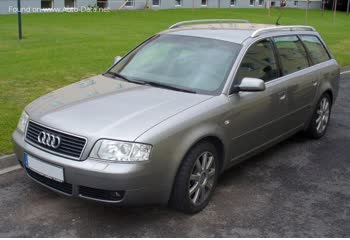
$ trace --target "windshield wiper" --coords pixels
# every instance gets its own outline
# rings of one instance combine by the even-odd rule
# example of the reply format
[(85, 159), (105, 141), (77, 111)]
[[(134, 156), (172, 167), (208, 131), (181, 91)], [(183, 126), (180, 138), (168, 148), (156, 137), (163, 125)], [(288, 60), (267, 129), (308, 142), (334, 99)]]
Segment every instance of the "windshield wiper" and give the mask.
[(126, 81), (138, 84), (154, 86), (155, 87), (164, 88), (173, 90), (178, 91), (190, 93), (196, 93), (198, 92), (189, 89), (171, 85), (166, 84), (157, 82), (148, 81), (144, 81), (140, 80), (130, 79), (127, 77), (121, 74), (113, 72), (108, 72), (105, 74), (110, 74), (114, 76), (122, 79)]
[(146, 84), (146, 82), (138, 80), (130, 79), (127, 77), (121, 74), (113, 72), (108, 72), (105, 74), (110, 74), (114, 76), (115, 77), (117, 77), (124, 80), (128, 82), (139, 84), (143, 84), (142, 85)]
[(157, 82), (147, 81), (146, 80), (145, 84), (156, 87), (164, 88), (173, 90), (178, 91), (190, 93), (197, 93), (196, 91), (185, 88), (180, 87), (166, 84)]

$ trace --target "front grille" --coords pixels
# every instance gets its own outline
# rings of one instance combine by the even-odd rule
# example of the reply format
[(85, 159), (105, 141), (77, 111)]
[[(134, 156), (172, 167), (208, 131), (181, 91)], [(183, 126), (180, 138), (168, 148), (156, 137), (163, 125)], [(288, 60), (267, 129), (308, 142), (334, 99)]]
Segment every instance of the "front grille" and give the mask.
[[(82, 153), (86, 144), (86, 139), (81, 137), (76, 136), (61, 132), (38, 124), (30, 121), (27, 128), (26, 135), (26, 139), (31, 143), (39, 147), (47, 150), (55, 154), (76, 159), (80, 159)], [(38, 136), (42, 131), (60, 137), (61, 141), (58, 148), (54, 148), (43, 144), (38, 141)]]
[(124, 194), (124, 191), (114, 191), (98, 189), (82, 186), (80, 186), (79, 189), (79, 194), (84, 197), (92, 198), (97, 200), (112, 201), (119, 201), (123, 198)]
[(28, 168), (26, 168), (26, 170), (29, 176), (41, 183), (54, 189), (62, 192), (68, 194), (72, 194), (72, 185), (68, 183), (62, 182), (62, 183), (48, 178), (37, 173), (33, 171)]

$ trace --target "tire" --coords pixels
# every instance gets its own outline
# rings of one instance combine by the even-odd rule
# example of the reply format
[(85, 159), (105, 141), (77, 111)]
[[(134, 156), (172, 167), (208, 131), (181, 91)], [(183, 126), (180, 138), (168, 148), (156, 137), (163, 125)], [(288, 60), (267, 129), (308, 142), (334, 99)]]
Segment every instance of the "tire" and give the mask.
[[(196, 213), (204, 209), (208, 204), (216, 186), (219, 173), (219, 167), (218, 154), (215, 145), (207, 141), (205, 141), (197, 144), (189, 151), (183, 160), (176, 176), (170, 201), (171, 205), (176, 209), (185, 213), (192, 214)], [(204, 164), (205, 169), (201, 168)]]
[[(324, 93), (320, 98), (317, 104), (308, 127), (306, 131), (306, 135), (310, 138), (314, 139), (318, 139), (322, 137), (325, 134), (329, 124), (331, 112), (332, 103), (330, 95), (328, 93)], [(323, 105), (326, 104), (327, 106)]]

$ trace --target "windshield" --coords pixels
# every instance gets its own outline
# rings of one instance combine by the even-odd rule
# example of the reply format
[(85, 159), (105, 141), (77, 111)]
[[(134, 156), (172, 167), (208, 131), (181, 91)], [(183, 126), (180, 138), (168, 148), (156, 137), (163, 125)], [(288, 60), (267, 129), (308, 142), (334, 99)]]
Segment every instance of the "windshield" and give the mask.
[(141, 45), (131, 52), (123, 59), (110, 69), (110, 72), (124, 76), (128, 79), (162, 84), (181, 88), (191, 90), (198, 93), (211, 94), (217, 94), (222, 90), (228, 75), (242, 45), (225, 41), (187, 36), (165, 34), (156, 36), (144, 44)]

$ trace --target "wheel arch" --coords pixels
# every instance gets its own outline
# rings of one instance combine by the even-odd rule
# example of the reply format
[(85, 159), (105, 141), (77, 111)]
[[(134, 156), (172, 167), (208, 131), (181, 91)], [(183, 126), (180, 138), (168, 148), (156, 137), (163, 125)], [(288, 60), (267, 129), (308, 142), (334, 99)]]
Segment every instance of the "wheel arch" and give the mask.
[[(219, 163), (219, 169), (221, 174), (222, 171), (224, 166), (225, 154), (225, 147), (223, 141), (218, 136), (211, 134), (212, 135), (207, 135), (202, 137), (192, 144), (188, 149), (183, 157), (181, 161), (181, 163), (190, 150), (198, 144), (202, 142), (206, 142), (206, 141), (211, 143), (214, 144), (214, 145), (217, 150)], [(180, 164), (178, 168), (179, 171), (179, 168), (181, 164)]]
[(317, 92), (318, 92), (317, 97), (315, 99), (314, 106), (316, 106), (317, 102), (318, 102), (322, 95), (326, 93), (330, 95), (331, 99), (331, 103), (333, 104), (335, 99), (334, 98), (334, 94), (331, 82), (327, 81), (326, 81), (321, 82), (321, 83)]
[(321, 96), (325, 94), (328, 94), (330, 96), (331, 104), (333, 104), (334, 100), (334, 96), (332, 91), (329, 87), (329, 89), (326, 89), (321, 95)]
[(332, 89), (329, 85), (328, 87), (323, 87), (325, 88), (320, 89), (319, 93), (316, 99), (315, 98), (315, 102), (312, 107), (312, 111), (310, 117), (308, 118), (304, 127), (304, 131), (308, 131), (307, 130), (312, 120), (312, 116), (316, 110), (317, 106), (317, 104), (321, 98), (324, 94), (328, 94), (330, 97), (331, 102), (331, 106), (333, 105), (334, 101), (334, 97)]
[[(219, 174), (223, 172), (225, 165), (226, 153), (227, 153), (225, 145), (225, 141), (223, 133), (216, 128), (217, 131), (208, 131), (205, 135), (201, 130), (202, 134), (198, 134), (198, 131), (194, 132), (190, 132), (186, 135), (188, 136), (192, 136), (183, 141), (182, 146), (186, 145), (187, 144), (186, 150), (181, 154), (180, 160), (176, 167), (175, 175), (173, 176), (172, 185), (170, 193), (172, 193), (174, 188), (175, 181), (180, 169), (184, 159), (191, 149), (201, 142), (208, 141), (214, 144), (218, 151), (219, 161)], [(188, 141), (191, 141), (191, 144), (188, 144)], [(170, 201), (170, 198), (171, 194), (170, 194), (169, 199)], [(217, 133), (222, 133), (220, 134)]]

